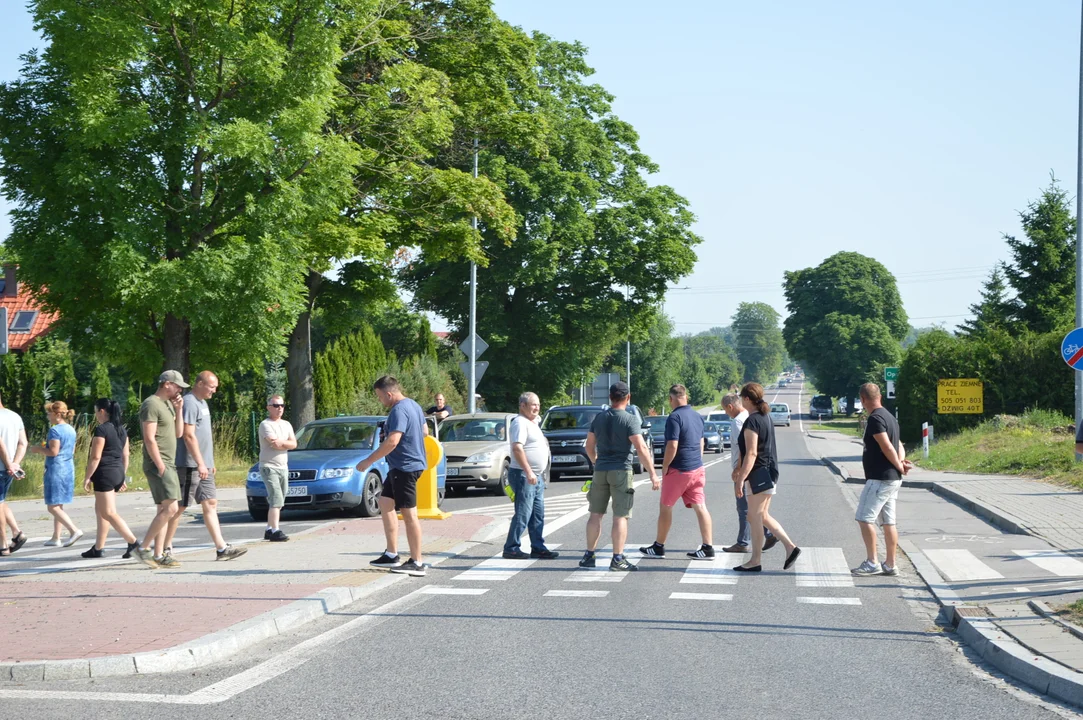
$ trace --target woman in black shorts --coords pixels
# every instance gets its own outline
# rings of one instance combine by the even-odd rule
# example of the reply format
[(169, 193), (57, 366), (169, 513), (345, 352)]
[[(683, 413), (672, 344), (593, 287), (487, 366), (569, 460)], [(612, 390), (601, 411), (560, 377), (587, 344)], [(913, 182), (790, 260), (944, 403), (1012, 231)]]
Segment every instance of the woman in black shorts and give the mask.
[(764, 388), (757, 383), (748, 383), (740, 391), (742, 405), (749, 413), (738, 439), (742, 462), (733, 472), (732, 478), (735, 484), (736, 497), (748, 496), (748, 519), (751, 529), (752, 557), (745, 563), (734, 568), (737, 572), (760, 572), (765, 526), (784, 544), (786, 555), (783, 569), (790, 569), (802, 551), (791, 540), (782, 527), (768, 512), (778, 478), (778, 464), (773, 421), (770, 416), (770, 405), (764, 400)]
[(87, 492), (93, 487), (97, 522), (97, 533), (95, 545), (81, 555), (85, 558), (101, 558), (104, 554), (103, 550), (111, 525), (124, 538), (128, 546), (123, 558), (129, 558), (133, 550), (138, 547), (138, 540), (116, 509), (115, 493), (126, 490), (126, 476), (129, 460), (129, 442), (123, 422), (119, 402), (103, 398), (95, 403), (95, 416), (98, 424), (92, 437), (84, 487)]

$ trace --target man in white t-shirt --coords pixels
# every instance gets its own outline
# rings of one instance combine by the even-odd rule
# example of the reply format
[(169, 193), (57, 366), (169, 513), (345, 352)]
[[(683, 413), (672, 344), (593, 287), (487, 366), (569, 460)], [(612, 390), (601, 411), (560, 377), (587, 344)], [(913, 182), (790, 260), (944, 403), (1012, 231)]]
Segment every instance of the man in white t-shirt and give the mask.
[(261, 422), (258, 431), (260, 446), (260, 474), (267, 489), (268, 509), (268, 523), (263, 539), (273, 542), (281, 542), (288, 541), (288, 537), (279, 527), (280, 514), (288, 491), (288, 451), (297, 448), (297, 441), (291, 424), (283, 419), (284, 409), (284, 399), (278, 395), (270, 397), (267, 404), (268, 418)]
[[(0, 462), (3, 468), (0, 472), (0, 556), (5, 556), (18, 550), (26, 543), (27, 539), (20, 529), (6, 500), (7, 494), (14, 479), (22, 476), (21, 462), (26, 452), (28, 444), (23, 421), (18, 414), (6, 408), (0, 402)], [(9, 527), (12, 537), (10, 546), (7, 541), (7, 534)]]
[[(540, 402), (538, 396), (531, 392), (525, 392), (519, 397), (519, 413), (510, 423), (509, 441), (511, 445), (511, 459), (509, 471), (509, 483), (515, 494), (515, 510), (502, 556), (508, 559), (555, 559), (559, 553), (546, 549), (544, 542), (544, 485), (550, 462), (549, 444), (539, 426)], [(521, 550), (521, 539), (524, 531), (528, 531), (532, 550), (529, 555)]]

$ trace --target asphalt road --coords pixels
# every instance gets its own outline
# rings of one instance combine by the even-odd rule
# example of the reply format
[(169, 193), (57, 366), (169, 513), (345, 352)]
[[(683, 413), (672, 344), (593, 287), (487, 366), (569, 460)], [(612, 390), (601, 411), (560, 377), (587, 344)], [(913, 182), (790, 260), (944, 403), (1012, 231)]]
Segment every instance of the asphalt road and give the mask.
[[(559, 544), (562, 558), (502, 574), (465, 574), (500, 551), (501, 539), (439, 565), (426, 578), (406, 580), (291, 637), (277, 639), (225, 665), (182, 675), (39, 683), (24, 688), (62, 694), (2, 701), (6, 715), (28, 719), (60, 717), (110, 718), (125, 714), (163, 718), (231, 717), (506, 718), (664, 717), (801, 718), (1055, 718), (1067, 714), (975, 668), (945, 632), (934, 624), (935, 607), (905, 561), (906, 577), (850, 579), (845, 567), (858, 565), (864, 554), (846, 489), (807, 452), (797, 423), (778, 432), (782, 476), (772, 511), (807, 554), (796, 570), (784, 571), (781, 545), (766, 554), (764, 574), (738, 577), (705, 570), (738, 564), (735, 555), (693, 565), (682, 554), (699, 543), (693, 512), (678, 507), (664, 560), (641, 559), (639, 572), (622, 576), (585, 573), (576, 567), (584, 542), (585, 518), (567, 510), (567, 525), (546, 534), (551, 547)], [(727, 461), (708, 470), (708, 504), (714, 516), (716, 548), (733, 542), (737, 527)], [(629, 536), (633, 546), (653, 541), (658, 495), (641, 485)], [(453, 499), (447, 509), (462, 511), (494, 504), (492, 495)], [(778, 394), (796, 410), (808, 401), (793, 387)], [(553, 497), (576, 486), (561, 482), (549, 492)], [(718, 582), (680, 582), (695, 577)]]

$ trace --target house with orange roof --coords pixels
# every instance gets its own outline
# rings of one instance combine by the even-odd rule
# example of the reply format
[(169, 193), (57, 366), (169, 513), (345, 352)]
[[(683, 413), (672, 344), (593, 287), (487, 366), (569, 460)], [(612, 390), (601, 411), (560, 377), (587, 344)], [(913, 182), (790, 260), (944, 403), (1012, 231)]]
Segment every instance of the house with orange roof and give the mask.
[(3, 276), (0, 280), (0, 308), (7, 309), (7, 318), (8, 352), (25, 352), (39, 339), (49, 332), (59, 317), (55, 314), (42, 310), (28, 292), (20, 291), (17, 275), (17, 265), (4, 265)]

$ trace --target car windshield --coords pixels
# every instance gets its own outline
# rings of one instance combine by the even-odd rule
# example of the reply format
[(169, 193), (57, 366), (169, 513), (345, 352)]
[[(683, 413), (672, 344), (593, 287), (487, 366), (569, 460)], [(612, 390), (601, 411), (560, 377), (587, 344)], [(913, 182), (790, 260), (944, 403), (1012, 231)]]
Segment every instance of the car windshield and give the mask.
[(649, 416), (644, 418), (644, 422), (650, 425), (652, 430), (664, 430), (664, 428), (668, 419), (668, 416)]
[(589, 429), (594, 417), (601, 412), (601, 408), (595, 409), (558, 409), (548, 412), (542, 424), (542, 430)]
[(309, 424), (303, 428), (297, 439), (297, 450), (306, 450), (372, 449), (377, 427), (376, 423), (343, 422), (333, 423)]
[(831, 402), (830, 397), (823, 395), (817, 396), (812, 399), (811, 404), (814, 407), (831, 407)]
[(488, 441), (497, 442), (506, 440), (506, 424), (504, 418), (464, 418), (448, 420), (440, 425), (439, 438), (441, 442), (462, 442)]
[(719, 432), (719, 428), (717, 423), (708, 422), (704, 424), (704, 433), (715, 433)]
[(769, 406), (772, 413), (788, 413), (789, 409), (787, 405), (783, 404), (773, 404)]
[(718, 431), (721, 432), (729, 432), (731, 428), (731, 423), (728, 421), (724, 421), (717, 423)]

